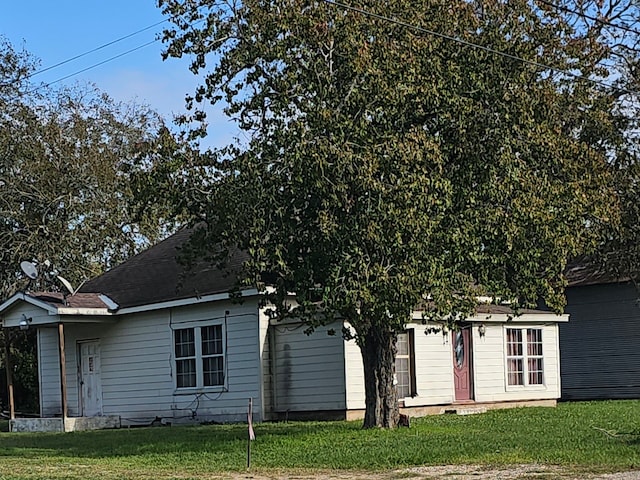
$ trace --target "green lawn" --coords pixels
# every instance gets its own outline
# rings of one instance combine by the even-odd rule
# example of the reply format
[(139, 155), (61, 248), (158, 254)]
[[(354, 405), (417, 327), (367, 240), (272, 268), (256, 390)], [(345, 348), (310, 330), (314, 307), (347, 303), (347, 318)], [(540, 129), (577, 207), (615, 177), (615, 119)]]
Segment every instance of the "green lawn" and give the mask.
[[(253, 470), (266, 472), (272, 469), (329, 469), (380, 470), (421, 465), (456, 464), (460, 463), (495, 465), (530, 463), (557, 464), (584, 471), (614, 471), (640, 468), (640, 440), (634, 435), (611, 437), (600, 430), (631, 433), (640, 432), (640, 401), (562, 403), (556, 408), (530, 408), (496, 411), (470, 416), (442, 415), (413, 420), (410, 429), (402, 428), (394, 431), (362, 430), (359, 422), (319, 422), (260, 424), (256, 426), (257, 441), (252, 442)], [(247, 425), (143, 428), (60, 434), (18, 434), (0, 433), (0, 479), (52, 478), (59, 479), (111, 478), (204, 478), (220, 472), (245, 470)]]

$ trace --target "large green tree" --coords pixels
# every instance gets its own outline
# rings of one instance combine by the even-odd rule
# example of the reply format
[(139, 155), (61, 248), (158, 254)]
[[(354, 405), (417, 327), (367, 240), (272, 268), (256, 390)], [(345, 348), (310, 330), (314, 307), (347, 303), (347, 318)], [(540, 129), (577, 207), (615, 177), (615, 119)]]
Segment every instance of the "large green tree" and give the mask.
[[(58, 273), (76, 286), (137, 251), (172, 228), (172, 220), (163, 215), (161, 198), (145, 209), (136, 209), (138, 195), (145, 185), (141, 181), (163, 153), (171, 156), (165, 145), (177, 147), (177, 142), (168, 131), (159, 115), (146, 106), (116, 102), (92, 86), (56, 89), (30, 82), (38, 63), (26, 52), (17, 51), (0, 37), (0, 303), (18, 290), (55, 290), (64, 288), (55, 278)], [(35, 385), (34, 354), (35, 344), (14, 338), (14, 345), (23, 345), (15, 351), (16, 381), (20, 386)], [(24, 260), (37, 262), (40, 273), (39, 279), (29, 282), (21, 272), (20, 263)], [(37, 395), (26, 389), (21, 408), (37, 407)]]
[[(472, 312), (479, 292), (514, 300), (514, 309), (543, 300), (556, 311), (563, 309), (563, 270), (568, 259), (598, 245), (600, 226), (617, 222), (618, 195), (612, 184), (611, 160), (630, 151), (625, 135), (633, 121), (624, 105), (632, 100), (619, 69), (621, 48), (597, 19), (609, 2), (554, 2), (482, 0), (377, 1), (349, 0), (348, 5), (318, 0), (159, 0), (176, 25), (165, 32), (166, 56), (192, 55), (192, 72), (203, 74), (203, 83), (188, 101), (194, 119), (203, 118), (206, 102), (226, 102), (226, 112), (247, 133), (241, 141), (212, 153), (210, 164), (189, 177), (190, 165), (179, 171), (197, 194), (187, 206), (209, 226), (197, 242), (209, 252), (215, 243), (248, 251), (245, 282), (261, 284), (266, 279), (276, 290), (268, 295), (280, 315), (298, 315), (312, 326), (341, 318), (352, 327), (342, 333), (354, 337), (361, 350), (365, 374), (366, 410), (364, 427), (397, 425), (398, 409), (393, 383), (396, 334), (404, 329), (414, 309), (422, 310), (426, 319), (448, 322), (454, 326)], [(287, 304), (287, 292), (296, 293), (296, 309)]]

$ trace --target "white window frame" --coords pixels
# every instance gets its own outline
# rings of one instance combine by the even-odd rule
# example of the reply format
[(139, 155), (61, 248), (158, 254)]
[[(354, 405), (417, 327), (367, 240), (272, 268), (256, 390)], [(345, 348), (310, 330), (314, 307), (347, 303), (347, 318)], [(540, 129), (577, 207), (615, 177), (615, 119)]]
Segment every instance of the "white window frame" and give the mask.
[[(546, 389), (546, 379), (544, 355), (545, 351), (544, 344), (544, 329), (540, 326), (517, 326), (512, 325), (504, 327), (504, 344), (503, 349), (505, 362), (504, 367), (504, 375), (505, 387), (507, 391), (514, 390), (542, 390)], [(523, 384), (509, 385), (509, 359), (522, 359), (522, 365)], [(519, 330), (521, 334), (522, 355), (509, 355), (508, 346), (508, 330)], [(529, 359), (539, 359), (542, 363), (542, 383), (529, 384)], [(540, 332), (540, 343), (542, 347), (542, 355), (530, 355), (528, 347), (529, 346), (527, 330), (535, 330)]]
[[(225, 325), (221, 322), (198, 322), (197, 324), (191, 323), (187, 323), (179, 325), (173, 325), (172, 332), (172, 369), (174, 373), (173, 377), (174, 388), (176, 393), (206, 392), (218, 392), (227, 390), (228, 380), (227, 376), (228, 366)], [(222, 368), (223, 372), (223, 383), (219, 385), (204, 386), (204, 374), (203, 359), (212, 357), (222, 357), (223, 364)], [(222, 354), (211, 354), (203, 355), (202, 342), (202, 330), (208, 327), (220, 327), (222, 342)], [(177, 363), (184, 359), (195, 359), (196, 381), (194, 386), (182, 387), (178, 387), (177, 380)], [(187, 357), (176, 357), (176, 336), (177, 332), (183, 330), (194, 330), (195, 355)]]

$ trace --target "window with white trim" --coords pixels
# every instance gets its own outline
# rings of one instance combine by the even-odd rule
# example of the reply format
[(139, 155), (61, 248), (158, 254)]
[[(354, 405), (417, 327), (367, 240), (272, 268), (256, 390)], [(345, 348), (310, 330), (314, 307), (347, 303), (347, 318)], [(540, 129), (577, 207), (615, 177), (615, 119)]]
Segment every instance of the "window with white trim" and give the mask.
[(176, 383), (178, 389), (184, 388), (207, 387), (223, 386), (225, 381), (224, 368), (224, 345), (222, 324), (174, 330), (174, 344)]
[(416, 392), (414, 344), (413, 329), (411, 329), (397, 335), (395, 367), (395, 374), (397, 398), (402, 399), (415, 396)]
[(542, 329), (538, 328), (508, 328), (505, 330), (506, 338), (507, 386), (535, 386), (544, 384), (543, 352), (542, 339)]

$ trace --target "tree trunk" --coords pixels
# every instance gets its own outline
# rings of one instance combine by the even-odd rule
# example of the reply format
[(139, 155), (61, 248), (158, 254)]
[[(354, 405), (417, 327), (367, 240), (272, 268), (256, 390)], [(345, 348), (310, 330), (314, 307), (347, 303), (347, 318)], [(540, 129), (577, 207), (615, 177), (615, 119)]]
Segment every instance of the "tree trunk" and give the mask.
[(363, 360), (365, 383), (365, 400), (366, 408), (363, 428), (379, 427), (386, 428), (394, 428), (398, 425), (399, 413), (396, 390), (394, 385), (396, 342), (396, 333), (375, 328), (371, 328), (361, 342), (360, 348)]

